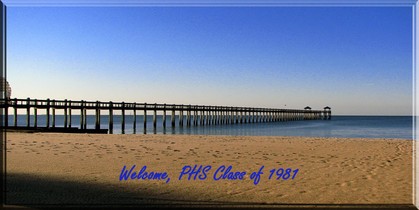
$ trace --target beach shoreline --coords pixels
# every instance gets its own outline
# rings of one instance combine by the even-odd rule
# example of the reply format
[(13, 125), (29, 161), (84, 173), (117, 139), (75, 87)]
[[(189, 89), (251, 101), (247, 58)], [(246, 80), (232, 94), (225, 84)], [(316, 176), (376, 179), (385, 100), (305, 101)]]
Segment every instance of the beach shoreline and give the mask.
[[(129, 204), (137, 205), (152, 204), (241, 204), (245, 205), (264, 204), (413, 204), (412, 169), (413, 140), (395, 139), (336, 138), (256, 136), (156, 135), (128, 134), (122, 135), (92, 134), (36, 133), (7, 133), (6, 143), (7, 189), (6, 201), (10, 204)], [(128, 169), (134, 165), (137, 173), (143, 166), (147, 166), (147, 172), (166, 172), (170, 178), (169, 183), (164, 180), (138, 179), (119, 180), (124, 166)], [(179, 180), (180, 175), (185, 167), (195, 168), (210, 166), (204, 179), (198, 179), (204, 176), (201, 171), (197, 178), (188, 180), (186, 174)], [(298, 169), (294, 179), (276, 179), (277, 173), (281, 167), (284, 171), (290, 167), (290, 177)], [(250, 175), (261, 170), (260, 180), (256, 185)], [(245, 172), (244, 177), (234, 176), (235, 172)], [(226, 171), (229, 166), (233, 175), (229, 175)]]

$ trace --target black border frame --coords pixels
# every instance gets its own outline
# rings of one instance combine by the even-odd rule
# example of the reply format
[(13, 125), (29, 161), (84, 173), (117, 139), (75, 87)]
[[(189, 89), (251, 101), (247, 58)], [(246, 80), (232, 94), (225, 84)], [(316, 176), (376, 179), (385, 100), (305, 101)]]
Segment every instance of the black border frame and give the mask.
[[(29, 0), (0, 0), (0, 22), (1, 38), (0, 45), (1, 49), (0, 56), (0, 75), (7, 80), (7, 39), (6, 35), (7, 25), (7, 7), (10, 6), (99, 6), (150, 6), (158, 7), (195, 6), (207, 7), (220, 6), (243, 6), (247, 7), (262, 6), (280, 6), (284, 7), (289, 6), (303, 6), (312, 7), (320, 6), (324, 7), (336, 6), (340, 7), (351, 6), (362, 6), (411, 7), (412, 11), (413, 25), (412, 23), (413, 41), (412, 51), (413, 55), (413, 154), (413, 175), (412, 179), (413, 189), (413, 204), (308, 204), (273, 204), (251, 203), (238, 203), (194, 204), (189, 205), (181, 204), (172, 204), (168, 205), (156, 204), (147, 205), (95, 204), (84, 205), (76, 204), (72, 205), (52, 204), (48, 205), (24, 204), (26, 206), (14, 206), (6, 203), (7, 185), (7, 177), (6, 173), (7, 165), (6, 157), (7, 145), (6, 141), (7, 137), (7, 129), (1, 129), (0, 132), (1, 186), (1, 199), (3, 208), (55, 208), (59, 207), (68, 209), (91, 208), (169, 208), (173, 209), (180, 208), (235, 208), (245, 209), (249, 208), (290, 209), (297, 209), (301, 208), (306, 209), (315, 208), (338, 209), (342, 208), (349, 209), (419, 209), (416, 205), (419, 199), (416, 194), (417, 180), (417, 176), (415, 167), (418, 163), (416, 153), (419, 147), (416, 143), (417, 124), (416, 123), (416, 108), (417, 104), (416, 89), (416, 60), (417, 56), (416, 51), (416, 31), (417, 17), (416, 12), (419, 7), (417, 0), (352, 0), (354, 1), (346, 0), (342, 1), (336, 0), (319, 0), (315, 2), (308, 0), (264, 0), (260, 1), (252, 0), (248, 1), (244, 0), (232, 0), (224, 2), (217, 1), (213, 2), (206, 0), (202, 2), (195, 0), (185, 0), (176, 2), (168, 0), (148, 1), (135, 0), (126, 2), (114, 0), (103, 2), (99, 0), (83, 0), (73, 3), (68, 0), (55, 2), (52, 0), (47, 0), (34, 2)], [(0, 109), (0, 125), (7, 125), (8, 115), (7, 109)], [(1, 97), (4, 98), (6, 94), (1, 93)], [(5, 81), (2, 85), (6, 86)], [(3, 90), (7, 89), (3, 86)], [(8, 2), (5, 5), (4, 1)]]

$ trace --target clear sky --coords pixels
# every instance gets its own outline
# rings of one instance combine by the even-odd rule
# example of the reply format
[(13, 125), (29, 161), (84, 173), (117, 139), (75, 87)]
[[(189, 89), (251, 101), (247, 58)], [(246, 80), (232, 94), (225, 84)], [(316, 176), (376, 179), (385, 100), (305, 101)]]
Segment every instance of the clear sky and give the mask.
[(325, 106), (331, 106), (334, 114), (411, 115), (412, 111), (412, 9), (407, 7), (101, 7), (7, 7), (7, 76), (12, 88), (12, 97), (23, 98), (87, 100), (218, 105), (284, 108), (303, 108), (308, 105), (315, 109), (321, 109)]

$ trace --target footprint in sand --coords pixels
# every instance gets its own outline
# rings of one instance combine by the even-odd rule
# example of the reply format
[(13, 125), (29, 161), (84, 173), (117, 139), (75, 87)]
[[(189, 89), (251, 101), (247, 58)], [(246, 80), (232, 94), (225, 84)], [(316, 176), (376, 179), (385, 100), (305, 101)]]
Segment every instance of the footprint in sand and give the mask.
[(363, 177), (363, 179), (372, 180), (372, 175), (365, 175), (367, 176)]

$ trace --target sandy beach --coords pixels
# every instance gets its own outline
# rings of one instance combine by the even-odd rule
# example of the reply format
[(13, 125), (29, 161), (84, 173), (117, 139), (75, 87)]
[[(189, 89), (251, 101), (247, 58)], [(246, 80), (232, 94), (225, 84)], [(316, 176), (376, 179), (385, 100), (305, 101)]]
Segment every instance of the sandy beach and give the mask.
[[(134, 135), (23, 133), (7, 133), (7, 186), (6, 203), (19, 205), (30, 204), (202, 204), (383, 204), (412, 204), (412, 153), (413, 141), (396, 139), (364, 139), (289, 137), (162, 135)], [(147, 172), (166, 172), (169, 179), (155, 180), (133, 179), (119, 181), (123, 167), (130, 169), (134, 164), (137, 174), (144, 165)], [(188, 180), (187, 174), (178, 179), (184, 166), (196, 166), (211, 166), (204, 179)], [(280, 168), (291, 168), (295, 179), (277, 179), (276, 171)], [(223, 179), (222, 172), (226, 172), (228, 166), (232, 166), (231, 172), (245, 172), (241, 180), (238, 176)], [(252, 172), (258, 172), (263, 165), (259, 183), (255, 185), (251, 176)], [(270, 170), (274, 170), (270, 180)], [(226, 170), (219, 169), (224, 165)]]

